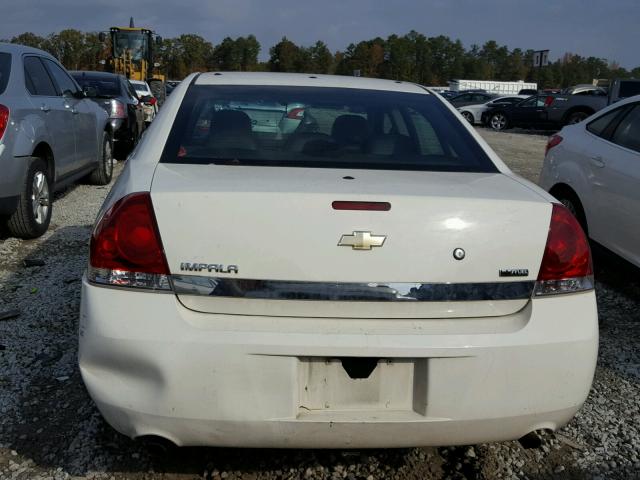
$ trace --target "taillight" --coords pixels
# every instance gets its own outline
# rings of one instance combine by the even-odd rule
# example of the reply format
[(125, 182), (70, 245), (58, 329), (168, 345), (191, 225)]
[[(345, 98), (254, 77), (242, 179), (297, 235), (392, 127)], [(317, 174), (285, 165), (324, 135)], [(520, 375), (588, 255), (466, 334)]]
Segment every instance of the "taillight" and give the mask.
[(127, 117), (126, 113), (126, 109), (125, 105), (121, 102), (115, 99), (111, 99), (111, 108), (110, 117), (113, 118), (125, 118)]
[(536, 296), (583, 291), (593, 289), (593, 269), (590, 249), (587, 237), (575, 217), (563, 206), (554, 202), (548, 236), (540, 269), (534, 292)]
[(148, 101), (148, 105), (154, 106), (155, 104), (156, 106), (157, 100), (155, 97), (150, 97), (152, 98)]
[(563, 137), (559, 135), (552, 135), (549, 139), (546, 146), (545, 151), (545, 156), (548, 154), (549, 150), (560, 144), (563, 141)]
[(92, 234), (90, 246), (90, 259), (88, 273), (89, 280), (95, 283), (116, 286), (142, 288), (161, 290), (170, 290), (169, 272), (160, 237), (149, 192), (131, 194), (117, 201), (103, 216), (98, 222)]
[(553, 103), (555, 99), (553, 96), (547, 96), (545, 99), (544, 106), (547, 107), (551, 106)]
[(287, 118), (290, 119), (301, 120), (304, 116), (305, 109), (303, 108), (295, 108), (293, 109), (287, 113)]
[(4, 105), (0, 104), (0, 140), (3, 138), (4, 134), (9, 123), (9, 117), (10, 113), (9, 108)]

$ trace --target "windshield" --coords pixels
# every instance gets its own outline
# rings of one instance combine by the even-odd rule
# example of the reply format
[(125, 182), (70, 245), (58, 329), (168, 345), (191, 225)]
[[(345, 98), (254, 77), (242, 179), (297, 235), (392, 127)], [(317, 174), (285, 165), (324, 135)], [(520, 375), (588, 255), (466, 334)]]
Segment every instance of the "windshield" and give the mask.
[(83, 75), (82, 74), (78, 75), (74, 74), (73, 77), (83, 89), (86, 87), (92, 87), (96, 89), (98, 97), (116, 97), (120, 95), (120, 89), (118, 79), (114, 77), (113, 78), (107, 77), (95, 77)]
[(116, 32), (113, 37), (114, 47), (114, 57), (119, 58), (124, 57), (126, 52), (129, 51), (133, 61), (138, 62), (146, 58), (147, 47), (147, 37), (145, 34), (138, 32), (124, 32)]
[(478, 144), (464, 127), (434, 95), (340, 88), (253, 86), (191, 86), (179, 111), (163, 153), (162, 162), (308, 167), (491, 172), (497, 172), (496, 168)]
[(11, 55), (8, 53), (0, 52), (0, 95), (4, 92), (7, 86), (9, 78), (11, 66)]

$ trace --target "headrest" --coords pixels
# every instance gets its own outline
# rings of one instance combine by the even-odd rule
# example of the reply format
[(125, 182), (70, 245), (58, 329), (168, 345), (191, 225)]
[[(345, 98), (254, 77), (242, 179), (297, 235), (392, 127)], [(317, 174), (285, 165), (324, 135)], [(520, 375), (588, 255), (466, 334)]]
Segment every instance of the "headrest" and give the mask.
[(335, 141), (341, 144), (348, 144), (363, 143), (366, 139), (368, 135), (368, 125), (367, 121), (364, 117), (357, 115), (349, 115), (342, 115), (336, 118), (332, 127), (332, 131), (331, 135)]
[(251, 133), (251, 119), (246, 113), (236, 110), (219, 110), (214, 113), (212, 117), (212, 127), (211, 131), (215, 134), (223, 132), (228, 133), (233, 133), (246, 134)]

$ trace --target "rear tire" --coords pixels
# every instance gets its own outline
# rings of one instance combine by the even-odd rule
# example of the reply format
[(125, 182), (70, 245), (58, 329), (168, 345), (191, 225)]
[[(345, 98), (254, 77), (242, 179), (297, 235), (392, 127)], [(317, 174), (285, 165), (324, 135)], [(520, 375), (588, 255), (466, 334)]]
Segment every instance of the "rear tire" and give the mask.
[(507, 116), (503, 113), (499, 112), (491, 115), (489, 122), (489, 126), (495, 131), (502, 131), (508, 129), (508, 121)]
[(47, 231), (51, 219), (52, 209), (52, 182), (46, 163), (43, 159), (35, 157), (30, 159), (16, 211), (8, 218), (7, 229), (12, 236), (24, 239), (31, 239), (39, 237)]
[(475, 122), (475, 120), (473, 115), (469, 112), (463, 111), (465, 112), (461, 112), (461, 114), (472, 126)]
[(589, 114), (586, 112), (578, 111), (580, 112), (574, 112), (567, 117), (567, 124), (570, 125), (576, 124), (581, 122), (587, 118), (588, 118)]
[(95, 185), (107, 185), (111, 182), (113, 174), (114, 159), (113, 154), (113, 146), (110, 134), (104, 131), (103, 135), (102, 152), (99, 166), (89, 175), (89, 182)]
[(585, 213), (582, 205), (576, 194), (569, 190), (562, 190), (553, 194), (574, 216), (578, 221), (586, 235), (588, 235), (588, 227)]

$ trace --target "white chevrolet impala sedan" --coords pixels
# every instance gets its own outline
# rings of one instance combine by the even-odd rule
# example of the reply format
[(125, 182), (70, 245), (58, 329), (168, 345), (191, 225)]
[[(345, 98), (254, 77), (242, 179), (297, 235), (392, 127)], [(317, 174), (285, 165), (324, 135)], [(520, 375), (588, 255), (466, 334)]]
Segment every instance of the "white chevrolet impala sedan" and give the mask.
[[(514, 175), (453, 108), (439, 96), (413, 83), (358, 78), (291, 74), (208, 73), (191, 75), (177, 87), (133, 154), (101, 210), (92, 235), (89, 267), (83, 282), (79, 363), (87, 389), (108, 423), (130, 437), (159, 436), (178, 444), (259, 447), (361, 448), (467, 444), (520, 438), (537, 429), (557, 429), (569, 421), (587, 397), (596, 365), (598, 330), (590, 251), (585, 235), (572, 215), (544, 191)], [(237, 105), (279, 105), (283, 116), (295, 105), (296, 129), (260, 129), (259, 109), (239, 109)]]

